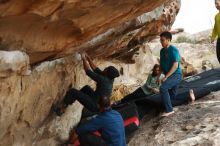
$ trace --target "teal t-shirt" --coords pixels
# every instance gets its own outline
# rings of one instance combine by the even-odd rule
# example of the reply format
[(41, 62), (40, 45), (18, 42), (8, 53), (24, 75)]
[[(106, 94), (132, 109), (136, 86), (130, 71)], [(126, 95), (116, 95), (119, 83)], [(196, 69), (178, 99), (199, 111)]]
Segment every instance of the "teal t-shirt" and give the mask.
[(174, 73), (181, 74), (182, 74), (181, 68), (180, 67), (180, 63), (181, 59), (179, 51), (175, 46), (171, 45), (167, 48), (162, 48), (160, 52), (160, 64), (164, 74), (166, 75), (168, 73), (172, 66), (174, 62), (178, 62), (178, 67)]

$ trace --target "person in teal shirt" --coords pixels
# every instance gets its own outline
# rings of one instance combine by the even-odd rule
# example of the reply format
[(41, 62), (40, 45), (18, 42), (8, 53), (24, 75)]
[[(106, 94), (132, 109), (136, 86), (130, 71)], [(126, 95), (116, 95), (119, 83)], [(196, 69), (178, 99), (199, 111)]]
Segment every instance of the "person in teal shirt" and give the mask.
[[(217, 40), (216, 48), (216, 52), (219, 63), (220, 61), (220, 11), (216, 14), (215, 19), (215, 23), (212, 33), (211, 40), (212, 44), (215, 40), (217, 36), (218, 39)], [(220, 0), (215, 0), (215, 5), (218, 10), (220, 10)]]
[(175, 99), (177, 92), (177, 90), (178, 86), (182, 79), (182, 72), (180, 67), (180, 63), (181, 59), (180, 54), (178, 50), (175, 46), (171, 45), (170, 43), (172, 39), (172, 35), (170, 32), (166, 31), (160, 34), (160, 41), (163, 48), (161, 49), (160, 54), (160, 65), (165, 76), (162, 80), (162, 84), (160, 87), (160, 93), (163, 101), (164, 107), (165, 105), (166, 112), (161, 115), (164, 116), (168, 116), (174, 113), (171, 101), (173, 99)]
[(150, 95), (157, 93), (159, 93), (159, 89), (161, 84), (161, 81), (164, 77), (163, 73), (162, 75), (161, 72), (160, 65), (156, 64), (155, 64), (152, 70), (152, 71), (151, 75), (150, 73), (145, 84), (134, 91), (133, 93), (129, 94), (122, 99), (120, 103), (125, 103), (132, 100), (136, 100), (136, 99)]

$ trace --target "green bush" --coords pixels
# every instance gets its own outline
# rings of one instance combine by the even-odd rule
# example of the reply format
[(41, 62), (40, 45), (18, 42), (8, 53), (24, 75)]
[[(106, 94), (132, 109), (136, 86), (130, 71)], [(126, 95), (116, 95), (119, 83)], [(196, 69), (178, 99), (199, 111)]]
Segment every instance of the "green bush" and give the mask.
[(189, 38), (185, 36), (180, 36), (176, 39), (175, 43), (186, 43), (195, 44), (199, 42), (195, 39)]

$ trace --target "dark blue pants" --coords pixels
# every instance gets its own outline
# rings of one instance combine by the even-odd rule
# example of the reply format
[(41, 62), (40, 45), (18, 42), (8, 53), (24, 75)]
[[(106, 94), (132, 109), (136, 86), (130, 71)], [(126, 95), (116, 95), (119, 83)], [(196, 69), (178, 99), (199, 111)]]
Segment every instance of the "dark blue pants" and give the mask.
[(99, 110), (97, 105), (98, 101), (98, 97), (90, 86), (87, 85), (82, 88), (83, 89), (78, 90), (73, 88), (69, 90), (66, 94), (64, 98), (64, 104), (67, 106), (71, 104), (77, 100), (87, 109), (90, 111), (94, 112), (98, 112)]
[(175, 74), (175, 73), (169, 77), (165, 82), (163, 82), (160, 88), (160, 92), (164, 106), (165, 106), (167, 112), (172, 112), (173, 110), (173, 109), (172, 105), (171, 100), (175, 99), (176, 93), (177, 95), (177, 90), (178, 86), (182, 79), (182, 74)]
[(125, 96), (121, 101), (121, 103), (126, 103), (130, 101), (134, 101), (140, 98), (147, 96), (144, 92), (140, 86), (139, 88), (138, 88), (133, 92), (132, 93)]
[(216, 50), (217, 58), (220, 64), (220, 38), (218, 38), (216, 46)]

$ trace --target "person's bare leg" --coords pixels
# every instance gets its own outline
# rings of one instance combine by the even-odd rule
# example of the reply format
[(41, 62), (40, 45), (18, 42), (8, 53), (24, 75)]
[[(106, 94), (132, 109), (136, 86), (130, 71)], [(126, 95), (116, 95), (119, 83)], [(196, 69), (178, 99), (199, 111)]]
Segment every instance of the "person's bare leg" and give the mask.
[(194, 94), (193, 89), (189, 89), (189, 93), (191, 101), (191, 104), (194, 104), (195, 99), (195, 95)]

